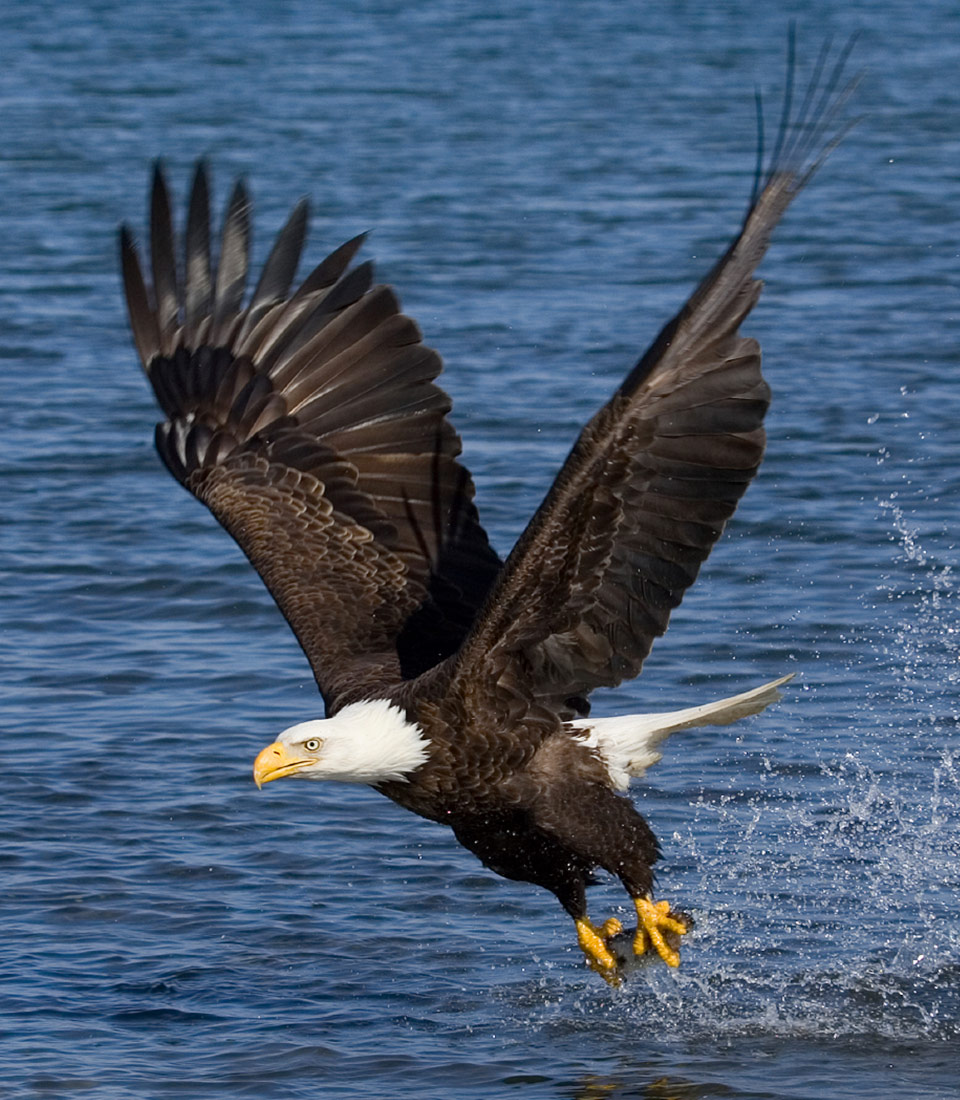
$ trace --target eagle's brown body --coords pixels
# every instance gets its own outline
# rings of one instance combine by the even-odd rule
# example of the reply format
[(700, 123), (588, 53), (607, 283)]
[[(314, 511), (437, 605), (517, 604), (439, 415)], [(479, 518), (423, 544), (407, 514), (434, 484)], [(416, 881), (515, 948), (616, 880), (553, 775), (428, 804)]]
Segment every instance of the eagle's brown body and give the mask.
[(596, 753), (574, 737), (564, 723), (545, 713), (538, 721), (487, 729), (484, 735), (476, 734), (466, 713), (459, 724), (435, 715), (434, 705), (424, 706), (413, 700), (408, 713), (431, 741), (431, 758), (406, 781), (381, 784), (377, 788), (409, 811), (450, 826), (458, 839), (490, 869), (506, 877), (535, 883), (552, 891), (575, 919), (586, 912), (585, 886), (593, 880), (592, 872), (598, 866), (620, 877), (633, 897), (652, 890), (652, 866), (660, 852), (654, 835), (629, 798), (611, 789), (609, 771)]
[[(794, 128), (786, 124), (773, 161), (730, 248), (581, 434), (547, 496), (506, 561), (501, 564), (478, 520), (471, 477), (458, 460), (460, 441), (447, 418), (451, 401), (434, 382), (442, 365), (387, 287), (373, 285), (370, 264), (350, 268), (360, 237), (336, 250), (291, 293), (306, 228), (306, 205), (299, 205), (280, 234), (249, 304), (243, 304), (249, 252), (248, 200), (238, 184), (225, 215), (218, 266), (211, 259), (207, 178), (201, 165), (191, 191), (182, 274), (178, 272), (168, 194), (162, 174), (155, 174), (151, 211), (152, 287), (148, 292), (129, 233), (121, 235), (125, 287), (137, 349), (166, 418), (157, 428), (157, 448), (170, 471), (231, 532), (267, 585), (309, 658), (331, 719), (366, 700), (391, 700), (402, 715), (389, 736), (414, 746), (413, 766), (379, 774), (369, 761), (363, 778), (408, 810), (450, 825), (461, 842), (497, 873), (550, 888), (577, 921), (582, 945), (599, 969), (609, 968), (599, 934), (586, 920), (584, 889), (597, 867), (618, 875), (633, 898), (648, 907), (658, 843), (621, 788), (603, 742), (584, 724), (590, 691), (634, 676), (706, 558), (761, 462), (769, 391), (761, 375), (759, 346), (737, 331), (761, 292), (754, 274), (776, 223), (821, 160), (843, 93), (836, 93), (843, 59), (820, 89), (823, 57)], [(325, 735), (307, 730), (298, 743), (304, 759), (277, 765), (267, 777), (306, 770)]]

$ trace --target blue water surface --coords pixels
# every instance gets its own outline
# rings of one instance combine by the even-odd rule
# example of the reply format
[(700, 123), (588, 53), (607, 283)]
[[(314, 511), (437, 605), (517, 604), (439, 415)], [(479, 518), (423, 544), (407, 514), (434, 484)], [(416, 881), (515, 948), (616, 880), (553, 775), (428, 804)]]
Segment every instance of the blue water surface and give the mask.
[[(171, 2), (37, 3), (0, 6), (0, 593), (0, 837), (0, 1097), (500, 1098), (942, 1098), (960, 1095), (960, 737), (957, 543), (960, 437), (960, 8), (946, 0), (813, 3), (423, 0)], [(150, 163), (162, 156), (181, 199), (195, 158), (209, 158), (221, 205), (234, 174), (245, 174), (254, 195), (257, 257), (302, 193), (314, 203), (310, 260), (363, 229), (380, 269), (448, 363), (446, 377), (486, 525), (504, 553), (529, 517), (576, 433), (734, 233), (752, 184), (755, 85), (776, 117), (789, 19), (799, 18), (801, 58), (859, 29), (855, 65), (867, 70), (850, 113), (864, 116), (789, 214), (761, 271), (768, 286), (747, 330), (760, 339), (774, 395), (766, 465), (639, 680), (596, 699), (596, 713), (688, 706), (794, 671), (801, 675), (777, 708), (732, 728), (695, 730), (676, 739), (636, 795), (664, 845), (660, 892), (697, 917), (679, 972), (653, 966), (616, 992), (584, 968), (567, 920), (549, 894), (490, 875), (446, 833), (363, 789), (279, 782), (258, 794), (249, 776), (253, 755), (282, 727), (321, 712), (309, 669), (285, 623), (235, 545), (160, 466), (150, 442), (157, 411), (135, 361), (119, 289), (115, 229), (125, 219), (143, 236)], [(608, 884), (592, 896), (596, 916), (623, 910), (623, 892)]]

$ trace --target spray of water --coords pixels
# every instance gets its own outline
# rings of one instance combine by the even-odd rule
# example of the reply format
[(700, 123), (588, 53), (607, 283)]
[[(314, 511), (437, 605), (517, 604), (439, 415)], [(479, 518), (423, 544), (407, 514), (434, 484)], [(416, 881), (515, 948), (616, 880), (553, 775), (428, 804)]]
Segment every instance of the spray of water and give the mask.
[(829, 681), (806, 686), (802, 706), (805, 735), (780, 743), (731, 771), (728, 790), (704, 790), (671, 840), (670, 887), (679, 896), (696, 899), (697, 932), (678, 972), (650, 966), (614, 997), (585, 981), (577, 998), (584, 1015), (571, 1018), (568, 1003), (540, 1001), (548, 1027), (588, 1026), (596, 1013), (610, 1029), (624, 1028), (624, 1038), (654, 1027), (660, 1037), (721, 1039), (742, 1036), (907, 1042), (960, 1038), (960, 708), (957, 703), (957, 585), (950, 568), (928, 554), (895, 498), (882, 503), (895, 551), (889, 574), (862, 602), (872, 632), (851, 631), (845, 667), (831, 666)]

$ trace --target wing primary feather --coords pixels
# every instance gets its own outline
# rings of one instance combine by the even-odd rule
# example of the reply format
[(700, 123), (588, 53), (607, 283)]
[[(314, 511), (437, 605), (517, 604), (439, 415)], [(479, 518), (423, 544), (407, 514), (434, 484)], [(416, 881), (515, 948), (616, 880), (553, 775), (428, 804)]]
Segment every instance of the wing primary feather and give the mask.
[[(852, 36), (843, 47), (827, 79), (823, 80), (827, 57), (821, 50), (801, 106), (803, 122), (782, 112), (778, 136), (761, 192), (751, 199), (738, 236), (701, 282), (681, 311), (663, 327), (656, 339), (619, 388), (619, 393), (628, 397), (638, 389), (650, 371), (666, 358), (674, 359), (690, 352), (690, 347), (705, 333), (709, 335), (740, 296), (740, 307), (736, 315), (737, 326), (756, 303), (762, 284), (752, 279), (752, 273), (767, 250), (772, 231), (794, 198), (806, 185), (823, 162), (857, 120), (853, 118), (827, 137), (859, 82), (859, 73), (840, 86), (856, 37)], [(791, 105), (794, 98), (795, 42), (789, 40), (785, 100)]]
[(236, 339), (236, 347), (248, 353), (261, 353), (264, 347), (272, 346), (285, 330), (298, 324), (301, 318), (309, 314), (312, 299), (316, 302), (320, 297), (320, 292), (329, 288), (341, 277), (366, 236), (360, 235), (340, 246), (315, 268), (289, 300), (282, 304), (264, 302), (256, 309), (248, 308)]
[[(788, 30), (786, 72), (785, 88), (777, 137), (771, 157), (771, 165), (775, 166), (780, 163), (780, 159), (790, 126), (794, 90), (796, 63), (796, 24), (792, 21)], [(829, 46), (829, 38), (825, 45)]]
[(131, 232), (124, 224), (119, 231), (119, 243), (123, 283), (133, 337), (143, 367), (147, 371), (151, 361), (160, 350), (160, 336), (155, 313), (151, 305)]
[(369, 260), (359, 264), (336, 283), (322, 303), (323, 312), (334, 313), (356, 302), (372, 288), (374, 273), (374, 263)]
[(853, 94), (860, 82), (863, 74), (857, 73), (851, 78), (843, 89), (837, 92), (846, 64), (859, 36), (855, 33), (849, 39), (835, 64), (833, 72), (822, 92), (819, 122), (810, 128), (806, 150), (803, 155), (804, 159), (812, 148), (820, 147), (820, 151), (812, 158), (806, 170), (798, 177), (798, 191), (806, 185), (825, 160), (849, 132), (860, 120), (859, 116), (847, 120), (830, 139), (826, 140), (825, 135)]
[[(331, 322), (335, 315), (362, 299), (370, 289), (372, 281), (372, 264), (367, 262), (350, 271), (325, 295), (320, 294), (314, 301), (306, 297), (300, 310), (291, 310), (288, 317), (279, 314), (269, 333), (263, 333), (256, 351), (256, 357), (263, 370), (271, 375), (293, 363), (301, 351), (309, 362), (308, 346)], [(291, 375), (284, 370), (288, 382)], [(256, 334), (251, 334), (251, 344)]]
[(211, 345), (222, 342), (225, 332), (242, 306), (249, 265), (250, 244), (249, 199), (243, 182), (239, 179), (235, 185), (224, 218), (222, 237), (216, 280), (213, 323), (210, 335)]
[[(794, 176), (791, 198), (806, 186), (812, 176), (858, 119), (850, 119), (828, 140), (826, 135), (834, 125), (860, 81), (862, 73), (855, 73), (841, 89), (841, 85), (848, 62), (859, 36), (855, 33), (849, 37), (838, 53), (828, 76), (824, 80), (833, 42), (829, 37), (820, 49), (798, 111), (792, 118), (786, 113), (782, 116), (776, 149), (771, 157), (770, 166), (765, 183), (769, 185), (779, 176)], [(788, 85), (792, 98), (793, 70), (795, 66), (795, 42), (793, 32), (788, 40), (788, 70), (790, 74)], [(757, 204), (754, 200), (748, 209), (747, 218)]]
[(328, 288), (339, 280), (355, 255), (367, 238), (367, 233), (361, 233), (343, 244), (331, 253), (318, 265), (310, 273), (291, 300), (296, 301), (305, 296)]
[[(807, 125), (809, 112), (813, 106), (817, 88), (822, 86), (823, 72), (830, 54), (832, 45), (832, 38), (828, 37), (822, 45), (814, 65), (801, 106), (797, 113), (793, 125), (797, 132), (802, 132)], [(813, 116), (816, 117), (816, 109)]]
[(305, 198), (298, 202), (277, 237), (266, 262), (254, 292), (250, 309), (254, 314), (265, 307), (285, 299), (289, 292), (304, 246), (309, 213), (309, 204)]
[(179, 322), (179, 297), (170, 198), (160, 161), (154, 164), (153, 180), (151, 194), (150, 243), (154, 294), (156, 305), (156, 318), (162, 347), (168, 352), (172, 350), (173, 338)]
[(208, 174), (205, 163), (201, 159), (196, 166), (189, 200), (187, 229), (185, 243), (185, 328), (184, 341), (187, 345), (196, 344), (201, 323), (209, 317), (211, 298), (210, 211)]
[(765, 161), (765, 130), (762, 92), (758, 86), (754, 93), (757, 137), (756, 144), (756, 156), (754, 178), (748, 209), (752, 209), (756, 202), (762, 186), (764, 176), (763, 172)]

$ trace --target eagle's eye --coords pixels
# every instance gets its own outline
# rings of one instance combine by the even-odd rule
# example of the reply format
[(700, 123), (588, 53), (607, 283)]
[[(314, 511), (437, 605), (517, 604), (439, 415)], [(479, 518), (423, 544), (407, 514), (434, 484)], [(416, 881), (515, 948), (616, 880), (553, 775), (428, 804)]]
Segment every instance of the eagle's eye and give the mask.
[(307, 751), (314, 752), (320, 748), (321, 742), (319, 739), (313, 738), (304, 742), (304, 747)]

